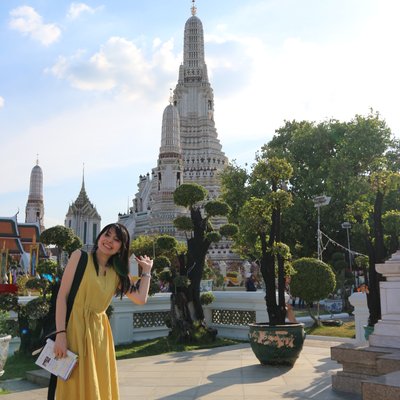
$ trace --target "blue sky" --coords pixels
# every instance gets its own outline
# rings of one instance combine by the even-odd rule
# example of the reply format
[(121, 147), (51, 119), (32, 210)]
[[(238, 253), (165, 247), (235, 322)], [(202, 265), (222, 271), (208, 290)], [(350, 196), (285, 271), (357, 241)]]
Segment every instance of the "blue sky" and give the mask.
[[(119, 212), (125, 212), (137, 190), (138, 176), (149, 172), (156, 164), (160, 142), (162, 113), (168, 103), (169, 89), (175, 87), (182, 58), (183, 30), (192, 4), (191, 0), (105, 0), (78, 2), (59, 0), (0, 0), (0, 167), (0, 216), (12, 216), (19, 210), (19, 221), (23, 222), (29, 187), (30, 173), (38, 154), (44, 177), (45, 227), (63, 223), (69, 204), (75, 200), (80, 190), (84, 162), (86, 191), (102, 217), (102, 225), (116, 220)], [(370, 108), (380, 112), (396, 136), (400, 138), (399, 101), (400, 85), (398, 51), (400, 1), (390, 0), (196, 0), (197, 14), (202, 21), (205, 33), (205, 49), (210, 81), (214, 90), (216, 127), (226, 155), (241, 165), (252, 162), (256, 152), (286, 120), (297, 119), (320, 121), (330, 118), (349, 120), (356, 114), (367, 114)]]

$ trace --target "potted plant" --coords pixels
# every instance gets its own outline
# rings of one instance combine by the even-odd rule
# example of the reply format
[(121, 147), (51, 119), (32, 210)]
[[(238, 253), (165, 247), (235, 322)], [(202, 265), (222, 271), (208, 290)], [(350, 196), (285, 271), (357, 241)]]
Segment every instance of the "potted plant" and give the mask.
[(260, 269), (266, 288), (266, 303), (269, 321), (264, 323), (256, 323), (250, 324), (249, 337), (252, 348), (256, 356), (262, 364), (286, 364), (293, 365), (299, 355), (303, 345), (305, 335), (303, 324), (295, 323), (286, 323), (285, 272), (285, 264), (289, 264), (290, 256), (289, 248), (281, 240), (281, 217), (282, 211), (291, 205), (291, 195), (287, 190), (286, 185), (292, 174), (292, 168), (287, 161), (274, 157), (267, 159), (259, 159), (253, 168), (250, 180), (257, 194), (245, 202), (240, 212), (239, 221), (240, 233), (249, 239), (257, 242), (260, 250)]
[(9, 314), (1, 309), (0, 312), (0, 376), (4, 375), (4, 367), (7, 359), (9, 346), (12, 337), (10, 333), (8, 324)]

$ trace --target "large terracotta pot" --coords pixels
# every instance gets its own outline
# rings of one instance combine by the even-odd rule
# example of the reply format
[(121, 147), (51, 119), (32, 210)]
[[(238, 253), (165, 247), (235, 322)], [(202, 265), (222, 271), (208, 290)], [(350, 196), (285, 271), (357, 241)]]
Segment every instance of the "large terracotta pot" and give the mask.
[(9, 342), (10, 344), (11, 339), (11, 335), (6, 336), (0, 337), (0, 375), (1, 377), (4, 373), (4, 366), (6, 362), (8, 354)]
[(282, 325), (271, 326), (267, 323), (253, 323), (249, 325), (249, 338), (252, 350), (262, 365), (293, 365), (298, 357), (302, 349), (305, 337), (304, 325), (300, 323), (289, 323)]

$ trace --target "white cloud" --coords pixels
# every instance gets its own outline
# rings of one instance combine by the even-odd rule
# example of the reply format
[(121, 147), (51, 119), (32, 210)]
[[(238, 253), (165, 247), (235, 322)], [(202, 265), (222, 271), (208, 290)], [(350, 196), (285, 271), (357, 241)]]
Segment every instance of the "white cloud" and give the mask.
[(81, 51), (69, 58), (61, 56), (54, 65), (45, 70), (58, 78), (67, 80), (72, 86), (78, 89), (88, 91), (112, 91), (118, 96), (122, 96), (132, 99), (160, 94), (160, 86), (170, 87), (170, 82), (166, 82), (166, 78), (172, 82), (176, 80), (177, 68), (180, 59), (173, 54), (173, 41), (162, 42), (156, 39), (153, 43), (151, 56), (148, 60), (140, 47), (134, 43), (122, 37), (111, 37), (100, 49), (97, 53), (87, 57), (85, 52)]
[(77, 19), (84, 13), (94, 14), (97, 10), (101, 8), (101, 7), (96, 8), (96, 9), (91, 7), (84, 3), (71, 3), (70, 7), (67, 14), (67, 18), (74, 20)]
[(5, 102), (4, 98), (0, 96), (0, 108), (4, 107)]
[(21, 6), (10, 11), (11, 18), (9, 22), (10, 28), (18, 31), (25, 35), (26, 35), (46, 46), (51, 44), (58, 40), (61, 34), (60, 28), (55, 24), (45, 24), (42, 19), (42, 18), (32, 7), (26, 6)]
[[(366, 115), (371, 107), (380, 113), (398, 137), (400, 133), (400, 127), (396, 112), (397, 104), (395, 100), (400, 89), (400, 81), (396, 77), (396, 70), (400, 70), (400, 61), (393, 50), (400, 32), (399, 27), (391, 22), (394, 13), (386, 8), (384, 15), (374, 15), (358, 33), (349, 38), (324, 41), (287, 36), (282, 42), (272, 44), (268, 40), (253, 36), (228, 34), (221, 28), (216, 34), (207, 36), (206, 51), (207, 62), (216, 99), (215, 119), (222, 144), (242, 143), (247, 134), (254, 140), (269, 142), (276, 129), (283, 125), (284, 120), (309, 120), (320, 121), (330, 118), (349, 120), (357, 114)], [(238, 152), (247, 150), (238, 148)]]
[[(4, 174), (0, 176), (0, 193), (4, 193), (26, 189), (27, 182), (27, 171), (31, 170), (37, 152), (39, 154), (40, 164), (46, 172), (46, 186), (60, 185), (60, 177), (65, 181), (75, 177), (79, 180), (82, 170), (83, 161), (93, 173), (105, 174), (114, 169), (125, 166), (127, 171), (134, 165), (140, 166), (150, 161), (155, 162), (158, 150), (158, 144), (160, 139), (163, 104), (150, 105), (138, 102), (133, 109), (131, 102), (113, 99), (112, 101), (93, 101), (86, 106), (79, 106), (50, 117), (22, 132), (14, 132), (2, 146), (4, 165), (13, 165), (13, 174)], [(21, 162), (15, 162), (15, 149), (17, 149)]]

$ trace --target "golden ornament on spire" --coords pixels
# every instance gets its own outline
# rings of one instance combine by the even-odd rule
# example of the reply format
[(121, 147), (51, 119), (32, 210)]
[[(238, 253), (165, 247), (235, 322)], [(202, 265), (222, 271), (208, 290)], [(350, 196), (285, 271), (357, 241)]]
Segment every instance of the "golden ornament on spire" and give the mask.
[(191, 10), (192, 16), (195, 16), (197, 11), (197, 9), (195, 5), (195, 0), (192, 0), (192, 6)]

